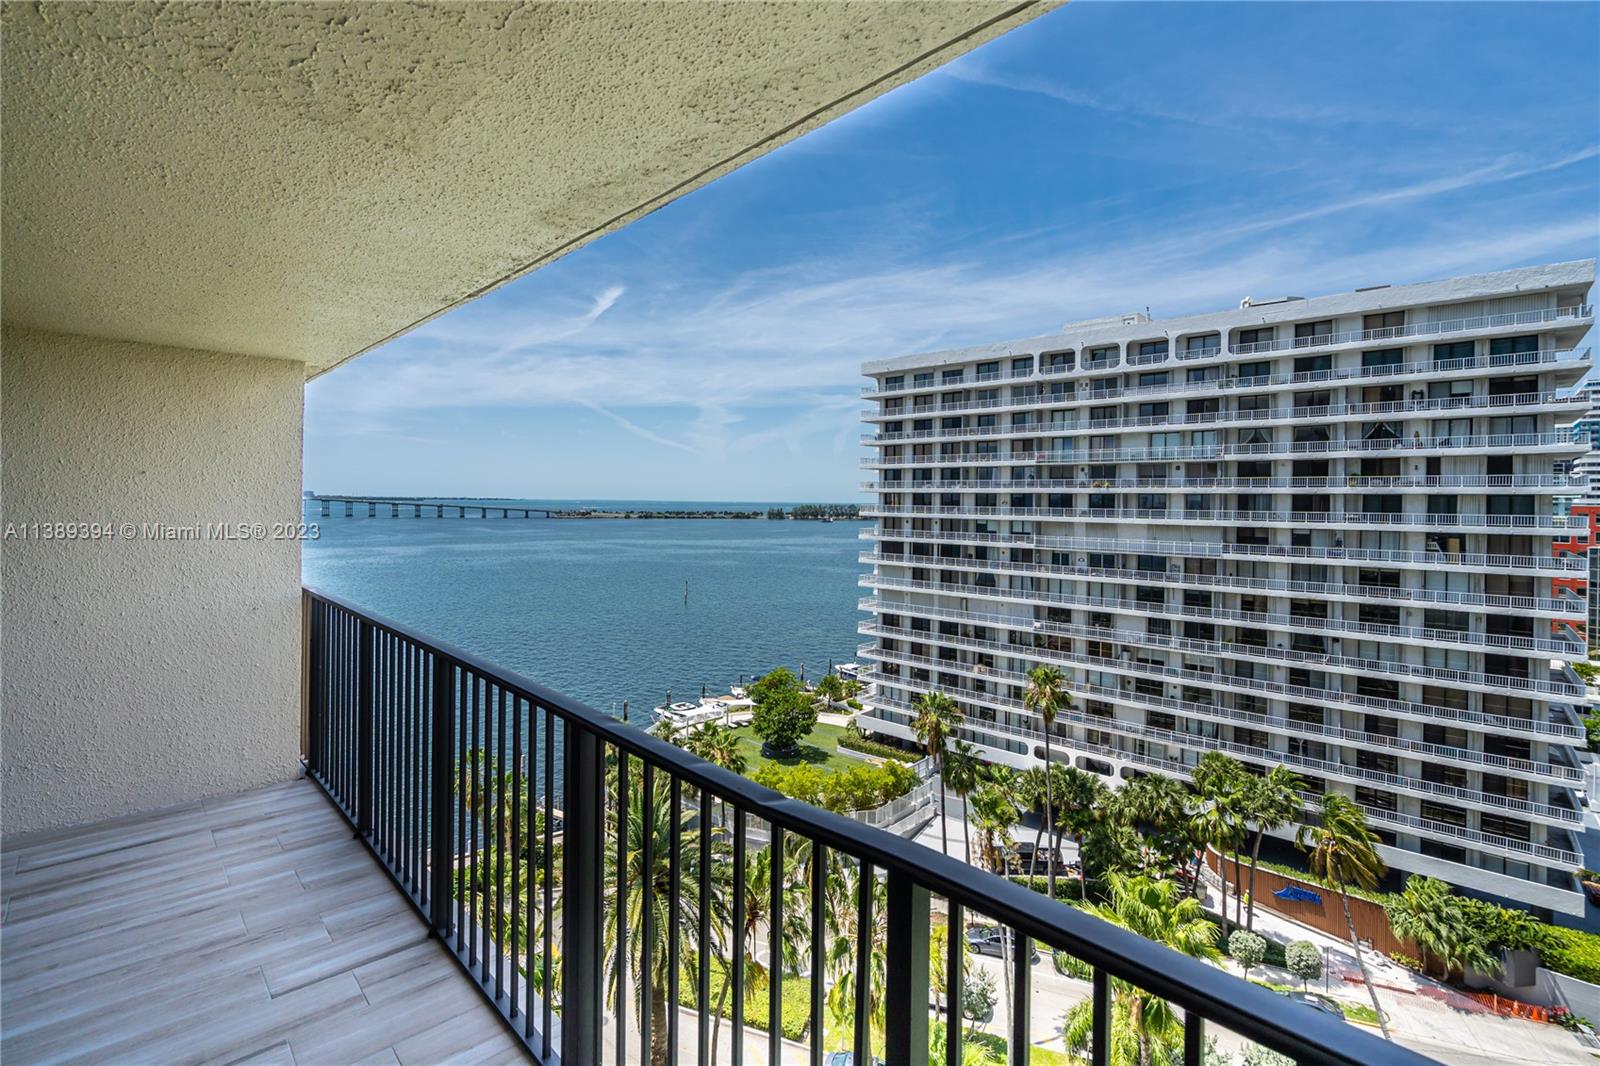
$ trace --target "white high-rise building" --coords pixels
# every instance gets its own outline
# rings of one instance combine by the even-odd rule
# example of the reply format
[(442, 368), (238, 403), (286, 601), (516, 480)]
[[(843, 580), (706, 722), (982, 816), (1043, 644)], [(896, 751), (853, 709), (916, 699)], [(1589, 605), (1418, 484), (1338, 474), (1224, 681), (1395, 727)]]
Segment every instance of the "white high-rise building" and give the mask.
[(1260, 770), (1284, 762), (1304, 777), (1310, 794), (1336, 790), (1362, 804), (1390, 865), (1551, 911), (1583, 913), (1577, 883), (1582, 685), (1564, 661), (1584, 658), (1585, 599), (1551, 579), (1587, 577), (1584, 558), (1551, 554), (1571, 520), (1553, 514), (1552, 497), (1573, 492), (1561, 469), (1585, 448), (1571, 429), (1586, 403), (1570, 394), (1587, 370), (1593, 259), (1323, 297), (1242, 300), (1239, 309), (1163, 321), (1138, 313), (1070, 325), (1054, 336), (868, 362), (870, 504), (863, 655), (876, 685), (862, 727), (909, 738), (913, 699), (931, 689), (952, 696), (967, 715), (962, 734), (990, 759), (1022, 767), (1043, 762), (1042, 723), (1022, 705), (1026, 671), (1042, 662), (1064, 668), (1075, 704), (1055, 721), (1054, 757), (1117, 782), (1148, 771), (1184, 776), (1206, 751), (1221, 750)]

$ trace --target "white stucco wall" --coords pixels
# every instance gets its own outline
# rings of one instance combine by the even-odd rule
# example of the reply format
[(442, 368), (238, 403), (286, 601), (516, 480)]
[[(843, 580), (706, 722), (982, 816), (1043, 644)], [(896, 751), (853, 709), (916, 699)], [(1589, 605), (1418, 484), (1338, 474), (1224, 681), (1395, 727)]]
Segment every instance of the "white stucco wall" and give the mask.
[(299, 519), (304, 365), (289, 361), (181, 350), (6, 327), (0, 339), (0, 517), (12, 531), (0, 546), (0, 615), (4, 648), (0, 682), (0, 739), (4, 750), (0, 824), (6, 837), (159, 808), (294, 776), (299, 725), (300, 553), (296, 540), (169, 541), (135, 538), (46, 542), (20, 536), (24, 524), (52, 522), (152, 523), (285, 522)]

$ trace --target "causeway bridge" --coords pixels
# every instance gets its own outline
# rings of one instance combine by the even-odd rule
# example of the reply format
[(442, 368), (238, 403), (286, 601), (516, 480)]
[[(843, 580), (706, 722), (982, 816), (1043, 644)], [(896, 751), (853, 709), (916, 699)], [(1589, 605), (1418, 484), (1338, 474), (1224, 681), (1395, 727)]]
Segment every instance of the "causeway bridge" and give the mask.
[(432, 517), (445, 518), (450, 511), (458, 518), (473, 516), (482, 518), (497, 517), (505, 519), (516, 517), (525, 519), (537, 516), (545, 518), (553, 517), (555, 512), (550, 509), (507, 504), (456, 502), (446, 502), (418, 498), (314, 495), (305, 497), (305, 504), (320, 504), (320, 516), (329, 517), (336, 513), (336, 508), (342, 506), (343, 517), (355, 517), (358, 508), (364, 508), (367, 517), (378, 517), (385, 508), (389, 517), (402, 517), (402, 509), (409, 509), (410, 517), (421, 518), (431, 511)]

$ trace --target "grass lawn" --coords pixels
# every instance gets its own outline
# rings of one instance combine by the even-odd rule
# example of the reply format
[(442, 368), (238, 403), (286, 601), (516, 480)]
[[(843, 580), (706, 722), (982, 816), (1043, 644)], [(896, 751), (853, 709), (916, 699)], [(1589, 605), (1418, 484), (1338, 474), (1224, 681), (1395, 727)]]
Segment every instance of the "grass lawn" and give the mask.
[(733, 727), (733, 731), (738, 740), (740, 752), (747, 758), (747, 774), (768, 763), (786, 766), (809, 764), (829, 770), (844, 770), (863, 765), (864, 760), (840, 752), (837, 741), (845, 732), (845, 727), (819, 722), (808, 737), (800, 743), (797, 755), (779, 759), (769, 759), (761, 754), (762, 743), (748, 724)]

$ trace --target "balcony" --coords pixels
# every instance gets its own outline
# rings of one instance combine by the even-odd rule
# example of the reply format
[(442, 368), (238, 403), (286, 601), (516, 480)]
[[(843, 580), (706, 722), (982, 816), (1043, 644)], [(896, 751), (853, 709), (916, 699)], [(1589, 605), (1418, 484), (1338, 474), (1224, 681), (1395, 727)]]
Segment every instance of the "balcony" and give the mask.
[[(1426, 376), (1431, 379), (1480, 376), (1482, 371), (1546, 366), (1581, 370), (1589, 363), (1589, 349), (1542, 349), (1535, 352), (1475, 356), (1443, 360), (1426, 360), (1366, 367), (1359, 366), (1266, 375), (1239, 376), (1221, 375), (1208, 380), (1143, 386), (1080, 382), (1087, 387), (1080, 395), (1063, 397), (1060, 403), (1098, 403), (1116, 396), (1154, 396), (1179, 393), (1209, 394), (1223, 391), (1267, 389), (1337, 381), (1413, 376)], [(912, 391), (937, 391), (940, 387), (937, 382), (885, 389), (868, 386), (861, 391), (865, 400)], [(1072, 367), (1041, 369), (1037, 377), (1059, 378), (1075, 371)], [(1007, 375), (1006, 380), (1037, 380), (1032, 374)], [(1204, 352), (1207, 357), (1215, 354), (1215, 349)], [(1031, 399), (1026, 405), (1037, 405)]]
[[(8, 1059), (350, 1061), (382, 1056), (392, 1061), (667, 1062), (667, 1047), (685, 1061), (799, 1061), (806, 1048), (748, 1025), (739, 1008), (716, 1020), (718, 1055), (700, 1054), (713, 1037), (713, 971), (743, 1005), (751, 964), (789, 951), (799, 964), (774, 969), (763, 990), (777, 1008), (787, 982), (800, 981), (810, 998), (810, 1033), (821, 1031), (831, 986), (867, 970), (831, 964), (841, 936), (854, 944), (842, 957), (863, 962), (877, 952), (885, 978), (876, 1015), (858, 1011), (852, 1037), (858, 1061), (876, 1036), (894, 1065), (927, 1063), (931, 1021), (961, 1031), (949, 1009), (930, 1010), (931, 931), (938, 922), (982, 918), (1010, 926), (1024, 942), (1071, 953), (1092, 965), (1096, 1026), (1109, 1023), (1111, 980), (1128, 980), (1173, 1002), (1186, 1020), (1186, 1062), (1197, 1064), (1210, 1024), (1308, 1062), (1422, 1064), (1422, 1058), (1064, 905), (861, 822), (791, 801), (523, 678), (310, 589), (304, 593), (302, 754), (309, 779), (40, 838), (5, 852), (5, 1053)], [(1013, 1062), (1028, 1062), (1032, 967), (1024, 950), (1012, 965)], [(778, 855), (775, 891), (757, 893), (747, 876), (763, 853)], [(835, 877), (855, 883), (849, 902), (822, 902)], [(749, 951), (725, 943), (723, 929), (750, 929)]]

